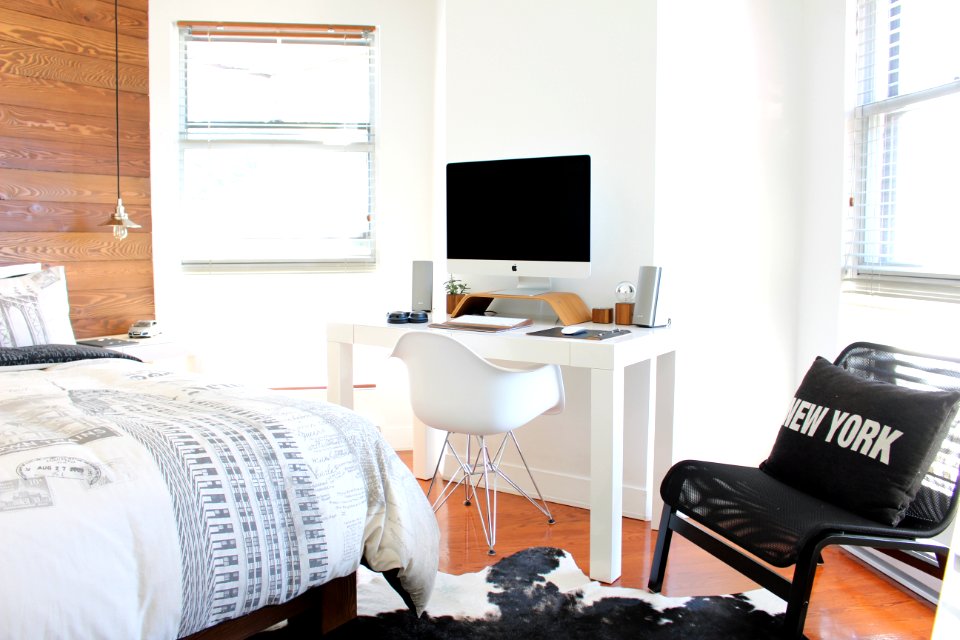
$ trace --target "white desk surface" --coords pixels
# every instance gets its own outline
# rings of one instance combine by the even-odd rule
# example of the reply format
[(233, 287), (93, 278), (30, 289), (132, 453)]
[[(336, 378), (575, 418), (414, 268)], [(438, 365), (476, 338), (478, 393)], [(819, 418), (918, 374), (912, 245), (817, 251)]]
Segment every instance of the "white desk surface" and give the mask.
[[(328, 400), (353, 408), (353, 344), (392, 348), (403, 332), (416, 330), (441, 331), (454, 336), (486, 358), (521, 362), (554, 364), (590, 370), (590, 435), (591, 449), (590, 498), (590, 577), (609, 584), (621, 575), (624, 401), (624, 371), (627, 366), (638, 364), (650, 367), (649, 405), (646, 412), (647, 460), (645, 517), (656, 528), (662, 508), (659, 492), (660, 482), (673, 461), (673, 408), (675, 361), (675, 331), (669, 328), (652, 329), (583, 323), (584, 328), (600, 330), (627, 328), (631, 334), (602, 340), (532, 336), (527, 333), (555, 326), (542, 323), (502, 332), (484, 332), (430, 328), (427, 324), (388, 324), (385, 318), (368, 322), (330, 323), (327, 328), (328, 350)], [(441, 447), (421, 422), (414, 421), (413, 471), (418, 478), (430, 478)]]

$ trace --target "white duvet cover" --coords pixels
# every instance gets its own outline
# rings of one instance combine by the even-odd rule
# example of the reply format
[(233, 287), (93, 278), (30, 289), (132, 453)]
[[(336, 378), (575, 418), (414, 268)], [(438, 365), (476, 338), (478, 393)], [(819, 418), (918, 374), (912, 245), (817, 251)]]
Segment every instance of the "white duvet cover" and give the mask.
[(215, 384), (126, 359), (72, 361), (43, 369), (0, 373), (0, 635), (4, 638), (158, 638), (177, 638), (267, 605), (285, 602), (310, 587), (356, 571), (362, 556), (376, 572), (399, 568), (401, 582), (421, 611), (429, 597), (437, 569), (438, 532), (435, 517), (416, 480), (373, 425), (351, 411), (329, 403), (293, 399), (277, 393)]

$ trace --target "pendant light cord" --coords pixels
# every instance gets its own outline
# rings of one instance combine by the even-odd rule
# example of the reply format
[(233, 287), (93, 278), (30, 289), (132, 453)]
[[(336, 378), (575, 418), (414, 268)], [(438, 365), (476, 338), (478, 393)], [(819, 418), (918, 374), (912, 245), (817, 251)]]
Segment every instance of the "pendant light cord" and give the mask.
[(115, 118), (116, 140), (116, 158), (117, 180), (117, 194), (119, 202), (121, 196), (120, 183), (120, 137), (119, 96), (119, 30), (118, 7), (118, 0), (115, 0)]

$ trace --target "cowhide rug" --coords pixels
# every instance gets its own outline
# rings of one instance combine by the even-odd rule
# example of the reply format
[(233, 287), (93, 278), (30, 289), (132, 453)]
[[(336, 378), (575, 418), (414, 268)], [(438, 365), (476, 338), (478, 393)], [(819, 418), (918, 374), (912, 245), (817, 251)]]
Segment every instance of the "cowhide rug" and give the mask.
[(663, 640), (686, 639), (765, 639), (778, 636), (785, 603), (763, 589), (741, 594), (704, 597), (666, 597), (641, 590), (603, 586), (585, 576), (568, 553), (557, 548), (531, 548), (505, 558), (481, 572), (457, 576), (440, 573), (426, 613), (418, 618), (406, 609), (399, 597), (380, 575), (361, 568), (358, 578), (358, 617), (329, 636), (337, 640), (350, 638), (489, 639), (523, 638), (561, 640), (569, 638), (602, 639), (622, 638)]

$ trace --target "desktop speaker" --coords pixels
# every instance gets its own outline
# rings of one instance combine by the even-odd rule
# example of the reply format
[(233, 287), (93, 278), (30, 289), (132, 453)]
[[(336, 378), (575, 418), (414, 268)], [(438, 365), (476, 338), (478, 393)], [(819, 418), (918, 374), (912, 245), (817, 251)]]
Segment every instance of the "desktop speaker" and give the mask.
[(432, 305), (433, 271), (431, 261), (414, 261), (412, 275), (412, 311), (432, 312)]
[(663, 289), (663, 273), (661, 267), (651, 266), (641, 266), (639, 271), (636, 292), (633, 320), (633, 324), (647, 328), (667, 326), (671, 324), (664, 302)]

